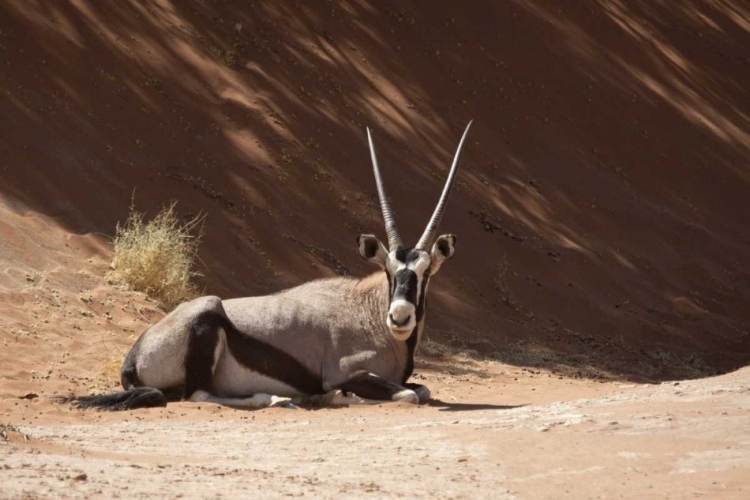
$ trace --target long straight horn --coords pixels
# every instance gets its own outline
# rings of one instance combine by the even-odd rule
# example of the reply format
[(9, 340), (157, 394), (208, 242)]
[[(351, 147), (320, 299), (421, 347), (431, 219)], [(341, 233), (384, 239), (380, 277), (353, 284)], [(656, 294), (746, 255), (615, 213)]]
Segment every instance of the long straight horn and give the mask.
[(389, 251), (399, 250), (403, 248), (403, 244), (397, 229), (395, 221), (386, 195), (384, 186), (378, 164), (375, 149), (369, 127), (368, 126), (367, 131), (369, 145), (378, 194), (380, 202), (388, 240)]
[(429, 222), (422, 236), (416, 246), (416, 249), (430, 252), (429, 248), (435, 240), (437, 230), (440, 224), (453, 184), (459, 163), (464, 144), (473, 121), (472, 119), (468, 124), (459, 143), (448, 178), (447, 179), (441, 197)]

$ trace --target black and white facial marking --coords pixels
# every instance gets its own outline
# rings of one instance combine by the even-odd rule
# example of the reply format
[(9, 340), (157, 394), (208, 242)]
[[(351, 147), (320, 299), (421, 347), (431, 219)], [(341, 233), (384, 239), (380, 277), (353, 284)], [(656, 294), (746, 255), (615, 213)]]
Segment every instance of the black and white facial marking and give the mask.
[(416, 249), (403, 249), (391, 252), (388, 256), (385, 267), (389, 280), (389, 287), (390, 305), (386, 322), (396, 340), (406, 341), (411, 335), (424, 313), (424, 297), (427, 283), (430, 277), (429, 269), (431, 262), (430, 256), (427, 252)]
[(437, 239), (430, 253), (419, 249), (398, 249), (389, 253), (381, 242), (374, 235), (361, 235), (357, 238), (360, 253), (362, 257), (381, 266), (385, 270), (389, 283), (389, 308), (385, 321), (395, 340), (407, 341), (424, 317), (427, 288), (430, 279), (438, 270), (444, 261), (452, 257), (455, 251), (456, 235), (443, 235)]

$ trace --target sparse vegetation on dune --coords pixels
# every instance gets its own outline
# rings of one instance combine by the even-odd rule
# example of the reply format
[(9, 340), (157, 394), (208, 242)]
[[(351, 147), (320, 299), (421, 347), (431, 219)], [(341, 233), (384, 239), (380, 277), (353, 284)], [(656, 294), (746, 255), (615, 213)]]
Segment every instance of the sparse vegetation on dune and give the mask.
[(114, 241), (114, 256), (110, 276), (113, 281), (120, 283), (133, 290), (143, 292), (166, 309), (171, 309), (181, 302), (193, 298), (197, 295), (197, 288), (192, 279), (199, 275), (193, 268), (202, 234), (202, 217), (196, 217), (185, 222), (178, 218), (174, 201), (149, 221), (145, 221), (145, 214), (137, 211), (132, 207), (127, 221), (122, 225), (118, 224)]
[(99, 354), (100, 358), (99, 360), (101, 368), (100, 376), (103, 381), (103, 386), (105, 389), (120, 384), (120, 373), (123, 361), (127, 353), (127, 349), (120, 347), (107, 345), (105, 344)]
[[(498, 345), (485, 340), (472, 340), (466, 335), (443, 332), (437, 341), (425, 336), (420, 343), (418, 354), (424, 362), (425, 357), (439, 360), (443, 366), (451, 368), (463, 368), (494, 363), (541, 370), (563, 377), (613, 380), (622, 377), (622, 373), (617, 371), (617, 360), (613, 360), (608, 357), (608, 351), (603, 354), (598, 353), (594, 350), (586, 352), (567, 352), (556, 350), (533, 340), (520, 340), (506, 345)], [(656, 381), (666, 373), (672, 378), (681, 378), (690, 379), (716, 375), (716, 371), (710, 367), (695, 353), (685, 360), (668, 351), (636, 351), (621, 338), (610, 340), (623, 352), (627, 352), (639, 361), (639, 374), (633, 378), (642, 381)]]

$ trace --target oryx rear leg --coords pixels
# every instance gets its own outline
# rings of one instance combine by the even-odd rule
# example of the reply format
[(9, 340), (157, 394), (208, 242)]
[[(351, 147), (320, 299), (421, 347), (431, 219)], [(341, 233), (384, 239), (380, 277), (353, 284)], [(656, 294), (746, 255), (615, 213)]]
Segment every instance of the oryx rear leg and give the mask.
[(199, 314), (191, 323), (188, 347), (185, 363), (185, 382), (183, 394), (183, 399), (193, 402), (205, 402), (240, 408), (264, 408), (270, 406), (282, 406), (291, 402), (291, 398), (284, 398), (263, 393), (244, 398), (224, 397), (215, 395), (217, 389), (214, 385), (214, 375), (218, 363), (227, 347), (226, 329), (233, 328), (228, 318), (219, 312), (211, 311)]
[(393, 401), (417, 404), (420, 402), (420, 397), (416, 392), (403, 386), (392, 383), (371, 373), (363, 371), (354, 374), (351, 378), (335, 387), (345, 392), (351, 392), (362, 398), (381, 401)]
[(226, 346), (226, 335), (223, 326), (230, 321), (220, 313), (212, 311), (198, 314), (191, 323), (188, 344), (188, 348), (185, 360), (185, 381), (183, 393), (183, 400), (196, 400), (205, 401), (205, 394), (213, 394), (213, 374)]

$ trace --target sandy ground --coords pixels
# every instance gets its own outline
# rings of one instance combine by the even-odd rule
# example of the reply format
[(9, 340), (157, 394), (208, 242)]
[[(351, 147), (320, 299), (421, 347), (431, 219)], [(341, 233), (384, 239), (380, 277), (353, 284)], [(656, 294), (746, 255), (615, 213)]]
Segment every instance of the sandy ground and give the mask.
[[(137, 334), (164, 314), (140, 294), (128, 293), (106, 283), (108, 250), (99, 236), (72, 236), (43, 215), (20, 216), (2, 208), (3, 232), (26, 246), (4, 246), (1, 253), (8, 264), (0, 279), (0, 424), (5, 432), (0, 440), (0, 498), (113, 498), (166, 497), (215, 498), (251, 494), (265, 498), (292, 496), (394, 498), (748, 498), (750, 457), (750, 370), (745, 369), (716, 378), (649, 385), (566, 377), (548, 371), (459, 358), (418, 360), (416, 379), (432, 388), (434, 400), (429, 406), (413, 407), (396, 405), (310, 410), (269, 409), (250, 412), (203, 404), (176, 403), (165, 408), (121, 413), (81, 412), (53, 402), (54, 396), (105, 391), (116, 386), (119, 362)], [(23, 239), (23, 234), (36, 231), (37, 239)]]
[(509, 499), (591, 498), (670, 499), (684, 498), (741, 499), (750, 496), (750, 369), (710, 379), (647, 386), (562, 379), (545, 373), (487, 364), (466, 371), (455, 366), (419, 370), (421, 380), (434, 389), (435, 400), (428, 406), (411, 407), (399, 404), (314, 410), (271, 409), (244, 412), (212, 405), (172, 404), (165, 408), (117, 414), (79, 413), (40, 399), (3, 401), (4, 421), (20, 422), (0, 446), (0, 470), (3, 478), (1, 498), (216, 498), (253, 496), (260, 498), (476, 498)]

